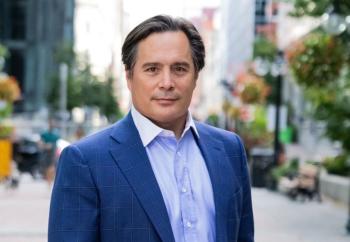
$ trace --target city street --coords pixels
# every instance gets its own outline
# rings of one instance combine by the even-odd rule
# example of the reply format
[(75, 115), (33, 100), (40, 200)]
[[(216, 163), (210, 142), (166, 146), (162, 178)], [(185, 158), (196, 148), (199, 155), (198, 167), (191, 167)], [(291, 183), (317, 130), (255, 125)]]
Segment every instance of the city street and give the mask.
[[(170, 242), (172, 229), (177, 241), (202, 242), (216, 234), (208, 228), (217, 221), (216, 238), (236, 238), (239, 231), (251, 231), (251, 200), (253, 204), (255, 232), (255, 242), (350, 242), (350, 105), (350, 4), (350, 0), (297, 0), (293, 1), (247, 0), (146, 0), (41, 0), (0, 0), (0, 242), (48, 242), (48, 225), (52, 184), (57, 164), (62, 163), (62, 188), (55, 189), (50, 228), (50, 240), (63, 240), (60, 232), (68, 234), (76, 240), (59, 242), (81, 242), (82, 238), (91, 239), (97, 225), (99, 237), (108, 242), (144, 241), (158, 236), (165, 242)], [(252, 182), (252, 199), (245, 193), (242, 201), (249, 201), (248, 211), (239, 201), (235, 204), (233, 181), (242, 179), (249, 171)], [(199, 133), (193, 135), (186, 129), (193, 121), (208, 124), (219, 129), (196, 124)], [(218, 221), (212, 218), (211, 180)], [(248, 164), (237, 164), (244, 154)], [(204, 145), (198, 150), (198, 134)], [(200, 238), (190, 240), (197, 229)], [(64, 152), (66, 145), (80, 142)], [(95, 195), (92, 186), (97, 185), (100, 190)], [(319, 201), (305, 199), (316, 195)], [(172, 228), (167, 225), (167, 212)], [(241, 138), (234, 139), (232, 132)]]
[[(346, 242), (350, 241), (350, 236), (346, 235), (344, 226), (347, 218), (347, 211), (345, 206), (338, 205), (328, 201), (321, 203), (315, 201), (309, 202), (299, 202), (292, 201), (282, 195), (262, 189), (254, 189), (253, 194), (255, 218), (256, 230), (256, 242)], [(25, 176), (17, 190), (8, 190), (1, 184), (0, 189), (0, 242), (46, 242), (48, 210), (49, 206), (50, 189), (46, 183), (32, 180)]]

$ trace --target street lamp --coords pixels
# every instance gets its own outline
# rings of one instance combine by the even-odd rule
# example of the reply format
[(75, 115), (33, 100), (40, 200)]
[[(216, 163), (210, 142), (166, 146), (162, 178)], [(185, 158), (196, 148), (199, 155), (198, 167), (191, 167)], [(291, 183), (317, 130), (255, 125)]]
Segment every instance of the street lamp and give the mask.
[(278, 165), (279, 156), (281, 149), (280, 151), (279, 139), (280, 119), (280, 109), (282, 98), (282, 90), (283, 70), (283, 66), (284, 62), (283, 53), (282, 51), (279, 51), (276, 60), (275, 65), (276, 63), (276, 75), (277, 73), (276, 80), (276, 109), (275, 122), (274, 143), (274, 161), (275, 165)]
[(61, 134), (64, 138), (67, 134), (66, 133), (66, 123), (68, 118), (67, 115), (68, 115), (67, 110), (67, 89), (68, 69), (68, 65), (65, 63), (61, 63), (59, 67), (60, 88), (59, 111), (60, 109), (59, 115), (60, 113), (60, 122)]
[[(350, 35), (350, 15), (346, 16), (342, 15), (340, 9), (339, 0), (335, 0), (332, 7), (331, 7), (330, 11), (322, 15), (322, 25), (325, 31), (330, 34), (333, 35), (342, 35), (346, 30), (349, 37)], [(350, 234), (350, 184), (349, 186), (348, 215), (348, 219), (346, 225), (346, 229), (349, 234)], [(350, 159), (348, 162), (350, 163)], [(350, 176), (349, 174), (349, 178), (350, 180)]]
[(347, 30), (347, 31), (350, 35), (350, 15), (346, 16), (342, 15), (341, 13), (340, 6), (338, 0), (335, 0), (333, 4), (334, 5), (330, 7), (330, 10), (322, 15), (322, 26), (326, 32), (332, 35), (339, 35), (343, 33)]
[(322, 25), (326, 32), (332, 35), (337, 35), (341, 34), (346, 30), (347, 26), (345, 20), (345, 18), (333, 10), (328, 13), (323, 14), (322, 17)]
[(278, 166), (278, 162), (280, 150), (279, 140), (280, 128), (280, 117), (281, 115), (280, 108), (282, 100), (283, 77), (284, 73), (284, 55), (282, 50), (279, 50), (273, 63), (271, 63), (267, 60), (262, 58), (257, 58), (254, 62), (254, 67), (255, 73), (261, 76), (265, 76), (269, 73), (276, 78), (276, 87), (275, 107), (274, 140), (274, 165)]

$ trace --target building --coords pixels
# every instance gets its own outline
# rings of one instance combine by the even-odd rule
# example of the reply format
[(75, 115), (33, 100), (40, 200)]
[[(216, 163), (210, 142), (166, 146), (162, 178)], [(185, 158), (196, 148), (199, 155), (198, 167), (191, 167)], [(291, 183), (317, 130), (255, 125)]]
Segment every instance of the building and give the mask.
[(277, 29), (278, 17), (279, 3), (275, 1), (271, 0), (255, 0), (255, 35), (257, 36), (262, 35), (266, 37), (273, 42), (277, 41), (276, 33)]
[(257, 32), (257, 30), (260, 26), (264, 26), (267, 22), (266, 9), (267, 1), (269, 0), (255, 0), (255, 32)]
[(74, 0), (35, 0), (30, 1), (26, 0), (0, 0), (0, 42), (6, 46), (9, 50), (10, 56), (6, 62), (5, 71), (18, 79), (22, 93), (22, 100), (16, 104), (16, 111), (24, 111), (33, 112), (38, 110), (45, 105), (47, 96), (51, 87), (50, 80), (53, 74), (58, 72), (58, 63), (55, 63), (54, 53), (56, 49), (64, 43), (68, 43), (73, 42), (73, 32), (74, 10), (75, 4)]
[(254, 15), (255, 11), (255, 2), (252, 0), (243, 0), (237, 1), (223, 0), (221, 7), (221, 22), (220, 51), (219, 51), (221, 58), (221, 80), (225, 80), (231, 83), (235, 80), (235, 75), (242, 69), (247, 61), (251, 60), (253, 53), (254, 31), (254, 23), (255, 19)]
[(232, 89), (235, 84), (237, 74), (246, 69), (246, 63), (252, 59), (253, 55), (254, 30), (255, 12), (255, 2), (252, 0), (241, 0), (237, 1), (223, 0), (221, 2), (218, 25), (219, 33), (216, 41), (217, 49), (214, 55), (214, 63), (216, 67), (215, 74), (215, 79), (222, 90), (219, 95), (221, 104), (219, 109), (216, 113), (219, 117), (219, 124), (221, 127), (230, 128), (228, 118), (222, 108), (225, 102), (234, 103), (237, 101), (232, 95)]
[(200, 73), (194, 93), (190, 108), (195, 117), (201, 120), (205, 119), (212, 113), (216, 113), (221, 108), (222, 90), (220, 86), (220, 80), (217, 74), (219, 63), (216, 58), (218, 47), (218, 41), (219, 31), (218, 26), (215, 25), (215, 21), (218, 17), (218, 7), (206, 7), (201, 9), (200, 15), (191, 18), (191, 22), (196, 26), (202, 37), (206, 50), (205, 67)]
[(129, 96), (124, 75), (123, 66), (121, 60), (121, 50), (122, 44), (126, 35), (127, 27), (127, 15), (124, 10), (124, 0), (75, 0), (76, 4), (75, 9), (74, 34), (75, 43), (74, 44), (74, 49), (78, 55), (83, 56), (88, 60), (92, 68), (92, 74), (99, 76), (112, 75), (115, 80), (114, 86), (116, 95), (118, 97), (119, 105), (125, 113), (129, 107)]
[[(122, 16), (121, 5), (122, 1), (118, 0), (113, 1), (107, 0), (76, 0), (74, 28), (74, 40), (75, 38), (74, 48), (78, 55), (85, 55), (92, 67), (93, 74), (98, 75), (104, 75), (111, 65), (112, 64), (116, 63), (116, 58), (120, 61), (120, 54), (119, 52), (122, 35), (122, 25), (121, 27)], [(116, 67), (111, 69), (116, 69)]]

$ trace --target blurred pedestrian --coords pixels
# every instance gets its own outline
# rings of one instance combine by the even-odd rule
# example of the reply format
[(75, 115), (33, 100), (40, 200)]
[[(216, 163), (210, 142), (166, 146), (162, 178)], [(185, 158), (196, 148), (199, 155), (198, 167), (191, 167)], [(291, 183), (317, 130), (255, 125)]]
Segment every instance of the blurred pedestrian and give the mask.
[(127, 82), (132, 98), (132, 109), (126, 117), (109, 128), (81, 140), (65, 149), (61, 156), (52, 195), (49, 223), (49, 242), (75, 241), (94, 242), (132, 242), (179, 242), (183, 241), (192, 242), (253, 242), (253, 218), (250, 187), (246, 158), (243, 146), (238, 136), (233, 133), (222, 130), (194, 121), (188, 110), (199, 72), (203, 68), (205, 51), (202, 39), (194, 26), (185, 19), (162, 16), (156, 16), (146, 20), (132, 30), (126, 38), (122, 48), (122, 58), (125, 65)]
[(85, 136), (85, 132), (83, 126), (79, 125), (76, 130), (75, 133), (75, 140), (79, 140)]
[(57, 142), (60, 138), (59, 132), (57, 128), (53, 119), (49, 119), (48, 124), (48, 129), (41, 133), (42, 149), (42, 159), (41, 157), (42, 162), (41, 163), (44, 176), (45, 180), (51, 185), (52, 182), (55, 176), (56, 157), (55, 155), (57, 144)]

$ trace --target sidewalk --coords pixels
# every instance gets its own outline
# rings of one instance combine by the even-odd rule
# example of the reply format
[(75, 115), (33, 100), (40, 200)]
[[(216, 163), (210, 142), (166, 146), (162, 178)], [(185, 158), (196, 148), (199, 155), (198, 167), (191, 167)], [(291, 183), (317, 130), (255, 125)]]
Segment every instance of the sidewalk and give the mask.
[(34, 181), (28, 176), (24, 176), (21, 180), (19, 187), (13, 190), (5, 188), (3, 184), (0, 185), (0, 242), (47, 242), (47, 226), (49, 206), (49, 202), (51, 191), (47, 184), (42, 181)]
[(253, 189), (253, 199), (255, 218), (256, 242), (350, 242), (350, 235), (346, 234), (345, 226), (347, 219), (347, 209), (330, 201), (325, 201), (321, 203), (314, 201), (309, 201), (303, 202), (297, 201), (293, 201), (283, 195), (263, 189)]
[[(331, 202), (326, 201), (322, 203), (314, 202), (295, 202), (282, 195), (262, 189), (253, 189), (253, 199), (255, 218), (256, 238), (256, 242), (350, 242), (350, 235), (345, 234), (345, 225), (347, 218), (347, 211), (345, 207), (338, 206)], [(27, 177), (21, 181), (18, 190), (6, 190), (3, 185), (0, 185), (0, 242), (47, 242), (47, 225), (50, 194), (50, 190), (46, 183), (42, 181), (33, 181)]]

